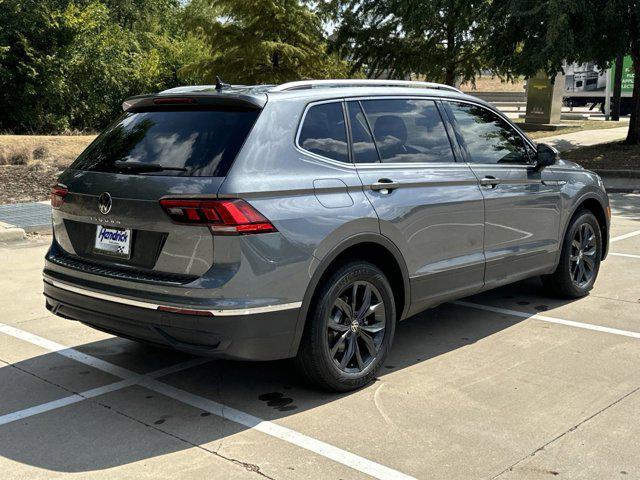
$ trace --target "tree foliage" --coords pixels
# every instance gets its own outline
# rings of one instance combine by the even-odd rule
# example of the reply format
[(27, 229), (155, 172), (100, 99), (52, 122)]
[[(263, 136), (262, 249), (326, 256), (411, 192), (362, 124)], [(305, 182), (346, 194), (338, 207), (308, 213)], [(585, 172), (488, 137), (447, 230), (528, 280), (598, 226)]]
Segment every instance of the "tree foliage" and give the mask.
[(329, 0), (319, 6), (321, 12), (336, 25), (332, 44), (342, 55), (353, 59), (355, 68), (362, 68), (369, 77), (387, 76), (391, 78), (405, 78), (412, 74), (434, 81), (442, 81), (452, 85), (456, 80), (473, 81), (476, 75), (486, 64), (484, 60), (488, 37), (493, 20), (489, 15), (491, 0)]
[(307, 7), (298, 0), (257, 0), (242, 2), (231, 0), (200, 0), (191, 4), (187, 9), (188, 24), (193, 32), (206, 38), (210, 51), (210, 57), (189, 65), (181, 70), (181, 74), (199, 76), (204, 82), (212, 83), (218, 75), (228, 82), (249, 84), (258, 83), (276, 83), (307, 78), (333, 78), (346, 76), (348, 72), (347, 64), (333, 55), (327, 55), (325, 38), (319, 18)]
[(202, 41), (185, 33), (180, 24), (182, 9), (177, 0), (0, 0), (0, 129), (18, 132), (58, 132), (70, 129), (101, 129), (120, 111), (121, 100), (130, 95), (154, 91), (176, 85), (180, 82), (176, 73), (185, 63), (197, 61), (207, 54)]
[(595, 61), (603, 68), (609, 67), (619, 52), (630, 55), (633, 60), (635, 75), (632, 112), (627, 143), (640, 144), (640, 20), (639, 2), (634, 0), (585, 0), (578, 2), (569, 2), (565, 0), (500, 0), (493, 3), (491, 16), (496, 19), (497, 25), (490, 37), (488, 57), (496, 69), (508, 75), (519, 75), (531, 76), (542, 69), (552, 76), (562, 71), (563, 62), (578, 62)]

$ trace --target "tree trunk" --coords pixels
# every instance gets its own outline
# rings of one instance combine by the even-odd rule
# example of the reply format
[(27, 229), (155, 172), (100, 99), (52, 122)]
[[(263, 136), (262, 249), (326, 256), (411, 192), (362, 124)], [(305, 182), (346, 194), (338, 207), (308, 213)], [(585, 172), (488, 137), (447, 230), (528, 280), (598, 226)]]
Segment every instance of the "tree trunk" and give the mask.
[(624, 52), (620, 52), (616, 57), (616, 60), (614, 76), (614, 83), (612, 103), (611, 112), (611, 119), (614, 121), (619, 121), (620, 115), (621, 93), (621, 88), (623, 68), (624, 58)]
[(445, 73), (445, 84), (452, 86), (455, 86), (456, 74), (456, 72), (454, 68), (446, 68)]
[(627, 137), (625, 143), (631, 145), (636, 145), (640, 144), (640, 44), (638, 28), (638, 21), (636, 9), (634, 7), (629, 18), (630, 26), (630, 48), (634, 72), (634, 85), (633, 90), (631, 115)]

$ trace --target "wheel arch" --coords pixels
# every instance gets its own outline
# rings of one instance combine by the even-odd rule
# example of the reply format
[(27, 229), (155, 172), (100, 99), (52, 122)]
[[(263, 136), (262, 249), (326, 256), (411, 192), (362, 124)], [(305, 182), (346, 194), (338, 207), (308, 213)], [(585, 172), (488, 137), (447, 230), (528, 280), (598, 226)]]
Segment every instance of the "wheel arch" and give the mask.
[(351, 259), (358, 259), (368, 261), (378, 266), (386, 274), (394, 292), (394, 299), (396, 304), (397, 320), (405, 319), (409, 309), (410, 301), (409, 275), (403, 256), (395, 244), (385, 236), (375, 233), (363, 233), (348, 237), (328, 252), (318, 264), (307, 287), (298, 316), (295, 332), (291, 348), (291, 355), (296, 356), (304, 330), (309, 309), (313, 302), (319, 284), (331, 272), (334, 267)]
[(587, 195), (576, 202), (564, 226), (562, 238), (564, 240), (571, 221), (580, 210), (587, 210), (593, 213), (598, 221), (600, 227), (602, 240), (602, 254), (601, 259), (604, 260), (607, 256), (609, 245), (609, 222), (606, 209), (601, 200), (594, 195)]

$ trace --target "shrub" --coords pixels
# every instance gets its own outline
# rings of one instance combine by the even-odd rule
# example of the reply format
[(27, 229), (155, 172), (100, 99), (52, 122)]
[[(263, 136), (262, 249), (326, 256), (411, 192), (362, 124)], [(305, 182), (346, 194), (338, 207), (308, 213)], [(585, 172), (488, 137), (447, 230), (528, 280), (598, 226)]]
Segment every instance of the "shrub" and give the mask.
[(31, 155), (29, 150), (25, 148), (21, 148), (8, 153), (8, 164), (13, 165), (27, 165), (31, 159)]
[(47, 158), (50, 154), (49, 150), (46, 146), (42, 145), (35, 148), (32, 153), (33, 158), (37, 160), (41, 160)]

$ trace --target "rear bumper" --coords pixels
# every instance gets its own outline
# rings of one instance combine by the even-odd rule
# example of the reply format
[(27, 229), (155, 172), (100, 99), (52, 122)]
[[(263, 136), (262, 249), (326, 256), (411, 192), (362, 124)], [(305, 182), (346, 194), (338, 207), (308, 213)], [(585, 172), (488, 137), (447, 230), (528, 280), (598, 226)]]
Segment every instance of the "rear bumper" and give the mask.
[(300, 307), (299, 303), (246, 310), (211, 310), (212, 317), (159, 311), (151, 303), (116, 297), (58, 282), (45, 278), (44, 289), (47, 310), (63, 318), (79, 321), (97, 329), (122, 337), (154, 343), (197, 355), (246, 360), (275, 360), (292, 356), (291, 349)]

